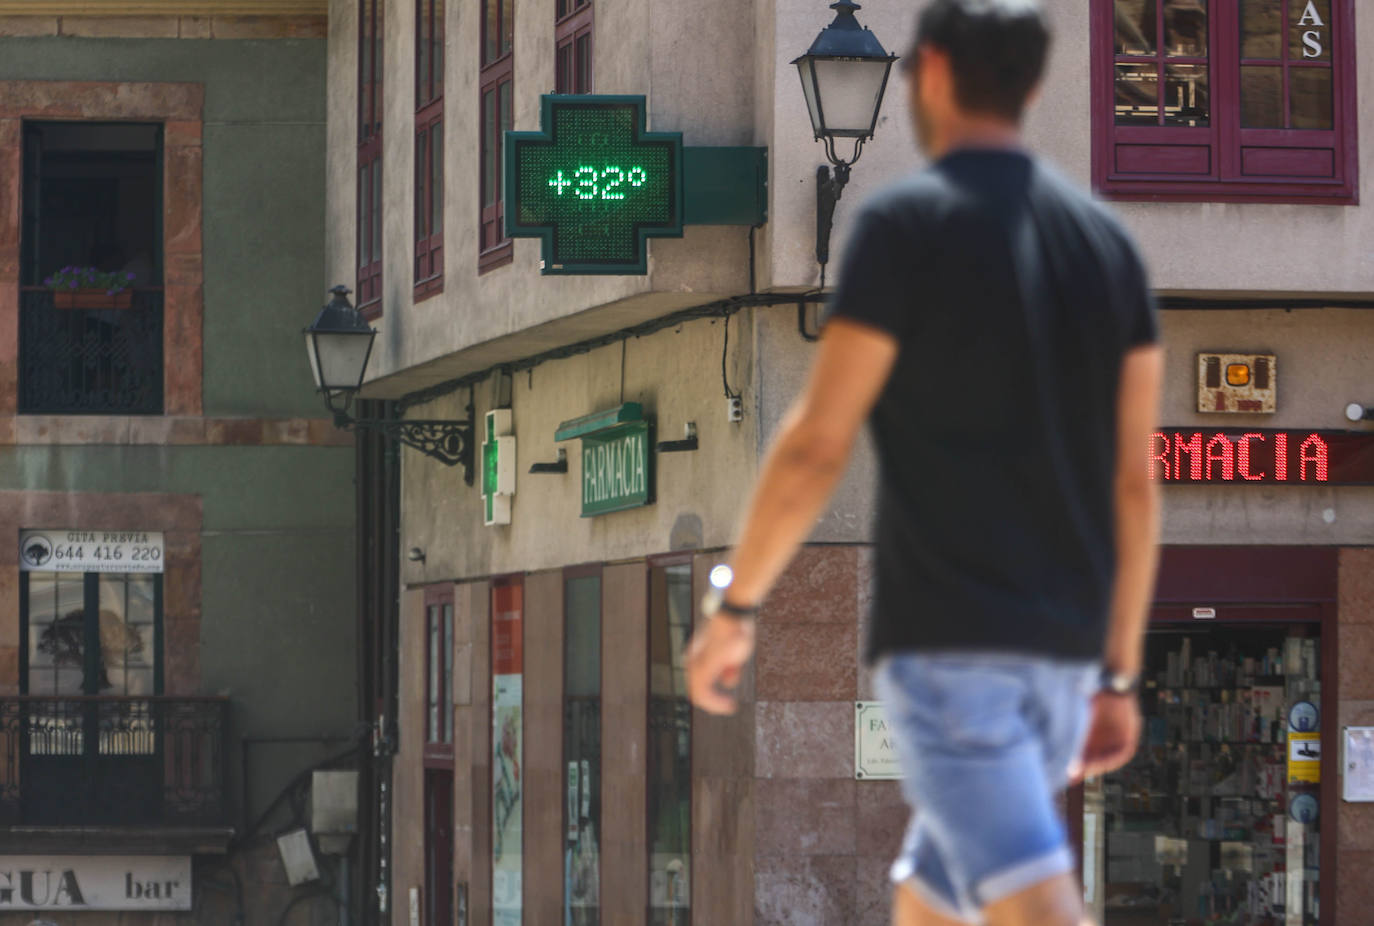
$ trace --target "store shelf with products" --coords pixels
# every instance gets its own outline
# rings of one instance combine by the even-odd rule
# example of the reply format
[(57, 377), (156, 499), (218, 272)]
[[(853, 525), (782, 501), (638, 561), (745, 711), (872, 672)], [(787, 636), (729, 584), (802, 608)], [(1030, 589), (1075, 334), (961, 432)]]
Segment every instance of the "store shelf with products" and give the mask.
[(1106, 926), (1314, 926), (1318, 922), (1319, 816), (1316, 812), (1319, 784), (1294, 771), (1289, 750), (1319, 759), (1320, 745), (1310, 740), (1318, 727), (1317, 712), (1293, 706), (1321, 704), (1320, 650), (1317, 626), (1247, 625), (1174, 628), (1149, 635), (1142, 705), (1144, 724), (1141, 747), (1131, 764), (1089, 786), (1098, 792), (1084, 797), (1103, 823), (1097, 870)]

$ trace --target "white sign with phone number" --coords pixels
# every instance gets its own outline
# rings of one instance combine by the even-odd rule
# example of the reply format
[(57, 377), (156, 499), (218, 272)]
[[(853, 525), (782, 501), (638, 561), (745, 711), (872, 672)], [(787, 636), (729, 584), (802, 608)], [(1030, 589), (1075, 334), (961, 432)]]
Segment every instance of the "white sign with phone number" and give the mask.
[(40, 530), (21, 531), (20, 544), (20, 571), (38, 571), (80, 573), (162, 573), (164, 569), (164, 540), (162, 532), (130, 531)]

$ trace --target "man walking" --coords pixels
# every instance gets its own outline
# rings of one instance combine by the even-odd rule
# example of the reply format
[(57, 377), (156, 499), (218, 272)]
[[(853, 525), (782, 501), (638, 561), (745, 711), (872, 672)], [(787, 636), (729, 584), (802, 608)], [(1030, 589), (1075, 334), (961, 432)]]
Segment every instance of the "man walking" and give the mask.
[(893, 875), (898, 926), (1078, 926), (1084, 917), (1073, 857), (1053, 797), (1072, 777), (1101, 774), (1122, 766), (1135, 751), (1140, 723), (1136, 689), (1156, 560), (1158, 497), (1147, 476), (1144, 449), (1156, 423), (1161, 367), (1154, 310), (1143, 268), (1129, 239), (1108, 213), (1022, 149), (1019, 123), (1043, 71), (1050, 33), (1033, 0), (933, 0), (921, 14), (907, 68), (910, 106), (929, 167), (876, 195), (859, 214), (813, 371), (764, 462), (730, 567), (713, 570), (707, 620), (688, 649), (689, 691), (698, 707), (722, 714), (735, 709), (730, 690), (753, 650), (753, 613), (811, 528), (843, 473), (860, 426), (869, 419), (881, 466), (875, 603), (867, 649), (902, 754), (905, 794), (915, 811)]

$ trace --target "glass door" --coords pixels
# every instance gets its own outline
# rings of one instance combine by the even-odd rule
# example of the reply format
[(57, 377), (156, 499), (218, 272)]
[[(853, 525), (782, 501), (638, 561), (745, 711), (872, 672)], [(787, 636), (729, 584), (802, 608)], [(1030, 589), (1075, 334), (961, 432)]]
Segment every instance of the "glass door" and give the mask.
[(1199, 621), (1192, 615), (1157, 613), (1147, 640), (1142, 699), (1144, 722), (1140, 749), (1128, 767), (1085, 784), (1083, 798), (1084, 884), (1089, 907), (1106, 926), (1313, 926), (1320, 922), (1320, 878), (1323, 674), (1320, 611), (1315, 608), (1265, 608), (1219, 615), (1219, 619)]
[(21, 691), (26, 695), (21, 779), (23, 815), (28, 822), (134, 822), (156, 818), (161, 798), (156, 702), (142, 697), (159, 694), (162, 682), (160, 652), (161, 575), (24, 572), (21, 576), (24, 659), (21, 669)]

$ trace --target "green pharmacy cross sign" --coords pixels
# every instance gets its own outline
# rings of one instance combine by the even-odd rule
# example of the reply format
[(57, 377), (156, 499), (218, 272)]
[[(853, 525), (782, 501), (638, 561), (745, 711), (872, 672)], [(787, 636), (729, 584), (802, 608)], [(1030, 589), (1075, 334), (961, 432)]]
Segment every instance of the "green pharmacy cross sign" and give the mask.
[(542, 238), (542, 269), (545, 274), (643, 274), (647, 269), (647, 237), (681, 237), (683, 225), (683, 149), (681, 133), (646, 132), (644, 96), (595, 95), (543, 95), (540, 132), (507, 132), (505, 150), (506, 232), (508, 236)]

